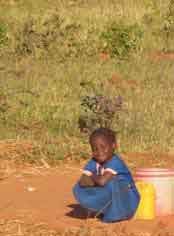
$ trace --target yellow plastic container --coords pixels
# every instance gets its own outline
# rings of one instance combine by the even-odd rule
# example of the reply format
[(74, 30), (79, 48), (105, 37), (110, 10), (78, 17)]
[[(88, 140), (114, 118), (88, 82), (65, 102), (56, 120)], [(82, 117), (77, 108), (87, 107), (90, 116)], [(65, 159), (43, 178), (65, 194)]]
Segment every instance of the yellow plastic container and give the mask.
[(154, 185), (150, 183), (146, 183), (142, 181), (137, 181), (136, 184), (138, 190), (141, 197), (141, 199), (135, 215), (135, 218), (138, 219), (153, 219), (155, 216), (155, 189)]

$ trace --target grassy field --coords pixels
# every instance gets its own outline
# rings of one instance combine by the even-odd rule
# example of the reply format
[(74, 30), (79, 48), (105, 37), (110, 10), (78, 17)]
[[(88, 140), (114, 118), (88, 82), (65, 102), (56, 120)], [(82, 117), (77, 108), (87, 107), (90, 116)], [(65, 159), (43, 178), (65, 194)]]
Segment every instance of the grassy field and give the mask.
[[(36, 0), (0, 0), (0, 134), (1, 144), (14, 141), (19, 142), (25, 141), (31, 143), (32, 148), (23, 152), (23, 158), (32, 162), (38, 161), (41, 157), (51, 162), (63, 160), (86, 158), (90, 151), (86, 132), (104, 124), (118, 132), (119, 152), (172, 152), (174, 147), (174, 103), (174, 90), (173, 85), (174, 61), (166, 58), (157, 57), (157, 53), (168, 53), (174, 51), (174, 0), (105, 0), (101, 1), (95, 0)], [(114, 103), (118, 98), (122, 99), (119, 108), (111, 111), (106, 109), (107, 101)], [(106, 99), (105, 104), (91, 100), (102, 96)], [(12, 153), (6, 151), (6, 157), (14, 158)], [(79, 120), (83, 121), (83, 127), (79, 128)], [(84, 105), (83, 98), (89, 98)], [(94, 102), (91, 109), (89, 102)]]

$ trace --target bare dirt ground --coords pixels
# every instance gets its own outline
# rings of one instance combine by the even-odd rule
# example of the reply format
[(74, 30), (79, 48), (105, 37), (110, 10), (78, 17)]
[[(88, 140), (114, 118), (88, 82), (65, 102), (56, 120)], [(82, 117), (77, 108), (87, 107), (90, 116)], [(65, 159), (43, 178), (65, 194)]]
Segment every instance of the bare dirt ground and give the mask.
[(131, 219), (133, 220), (118, 223), (108, 224), (101, 223), (98, 219), (87, 219), (87, 214), (78, 205), (75, 201), (72, 194), (72, 188), (80, 175), (80, 166), (75, 166), (65, 165), (54, 168), (45, 168), (33, 167), (17, 168), (6, 177), (2, 178), (0, 182), (0, 220), (17, 220), (25, 223), (36, 224), (45, 223), (51, 229), (62, 230), (71, 229), (69, 228), (88, 227), (96, 230), (98, 229), (102, 232), (107, 229), (107, 231), (113, 232), (116, 230), (123, 233), (122, 235), (130, 235), (132, 234), (140, 236), (149, 236), (153, 235), (170, 236), (174, 235), (174, 216), (160, 217), (156, 218), (153, 220), (139, 220)]

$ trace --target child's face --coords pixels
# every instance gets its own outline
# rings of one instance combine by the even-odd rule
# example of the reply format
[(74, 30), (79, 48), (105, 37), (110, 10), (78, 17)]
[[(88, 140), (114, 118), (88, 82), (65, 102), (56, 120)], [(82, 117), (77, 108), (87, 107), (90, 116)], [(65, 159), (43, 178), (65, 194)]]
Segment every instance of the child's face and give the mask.
[(91, 146), (93, 154), (93, 156), (97, 162), (102, 163), (103, 163), (108, 160), (112, 158), (114, 147), (115, 149), (115, 143), (110, 143), (106, 138), (102, 136), (100, 136), (93, 138), (91, 141)]

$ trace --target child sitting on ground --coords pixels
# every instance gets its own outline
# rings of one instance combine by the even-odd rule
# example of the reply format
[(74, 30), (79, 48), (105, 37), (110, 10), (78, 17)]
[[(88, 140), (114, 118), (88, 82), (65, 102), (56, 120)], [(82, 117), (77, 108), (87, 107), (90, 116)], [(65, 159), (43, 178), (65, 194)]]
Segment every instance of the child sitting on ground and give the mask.
[(123, 161), (118, 155), (114, 154), (114, 150), (116, 146), (116, 142), (115, 133), (111, 130), (107, 128), (99, 128), (94, 131), (91, 135), (89, 140), (91, 147), (93, 156), (91, 160), (87, 163), (83, 171), (83, 173), (80, 179), (74, 187), (73, 192), (76, 199), (80, 204), (81, 206), (98, 214), (102, 213), (103, 217), (102, 220), (105, 222), (112, 222), (124, 220), (129, 219), (133, 216), (138, 206), (140, 199), (139, 194), (135, 186), (133, 179), (129, 170)]

